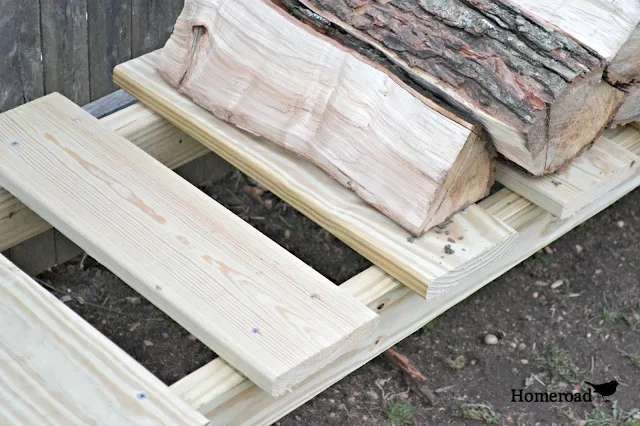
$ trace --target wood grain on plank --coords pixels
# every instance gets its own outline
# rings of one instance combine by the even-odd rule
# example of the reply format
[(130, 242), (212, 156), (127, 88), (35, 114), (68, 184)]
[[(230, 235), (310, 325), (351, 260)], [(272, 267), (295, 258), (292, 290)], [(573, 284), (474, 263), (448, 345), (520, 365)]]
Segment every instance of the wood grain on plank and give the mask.
[(44, 87), (46, 93), (59, 92), (69, 98), (77, 104), (84, 105), (90, 101), (89, 51), (88, 32), (88, 18), (87, 2), (83, 0), (40, 0), (42, 33), (42, 47), (44, 70)]
[(132, 33), (131, 0), (91, 0), (87, 2), (88, 12), (88, 30), (90, 81), (90, 99), (95, 100), (107, 95), (117, 89), (112, 80), (112, 73), (115, 66), (132, 58)]
[(53, 94), (0, 115), (0, 183), (28, 206), (215, 351), (269, 393), (279, 395), (356, 345), (375, 330), (378, 317), (363, 305), (340, 293), (334, 284), (157, 161), (62, 96)]
[[(413, 234), (418, 235), (433, 225), (435, 216), (446, 217), (485, 196), (493, 182), (492, 165), (488, 154), (476, 156), (476, 163), (465, 163), (469, 150), (487, 150), (481, 132), (434, 103), (374, 62), (314, 32), (266, 0), (207, 1), (187, 0), (171, 38), (155, 62), (159, 72), (171, 85), (219, 118), (286, 148), (312, 162)], [(471, 166), (480, 169), (472, 178), (463, 171)], [(458, 183), (458, 197), (448, 190)]]
[(0, 257), (0, 360), (0, 423), (14, 426), (51, 425), (63, 426), (96, 424), (149, 426), (164, 425), (205, 425), (209, 421), (179, 398), (158, 379), (93, 327), (59, 301), (4, 257)]
[[(273, 192), (356, 250), (391, 275), (424, 296), (430, 283), (474, 272), (468, 265), (478, 265), (492, 257), (505, 244), (509, 244), (513, 235), (511, 230), (499, 224), (478, 231), (484, 242), (472, 252), (457, 251), (455, 256), (446, 256), (443, 249), (447, 239), (434, 240), (435, 230), (413, 240), (410, 234), (311, 163), (274, 144), (246, 133), (217, 118), (178, 92), (163, 80), (155, 69), (156, 52), (117, 66), (114, 76), (115, 82), (154, 110), (244, 172), (261, 182)], [(471, 209), (473, 215), (493, 221), (478, 209)], [(474, 255), (481, 263), (467, 263)]]
[(637, 173), (640, 167), (640, 157), (610, 140), (605, 137), (600, 137), (590, 149), (586, 151), (559, 172), (536, 178), (530, 175), (516, 166), (503, 161), (497, 161), (496, 174), (497, 180), (508, 188), (561, 218), (569, 217), (607, 192), (613, 189), (633, 175)]
[(42, 56), (40, 36), (40, 9), (38, 1), (24, 1), (0, 0), (0, 59), (0, 108), (0, 112), (8, 110), (39, 97), (44, 94)]
[[(339, 288), (377, 311), (380, 316), (380, 324), (376, 333), (357, 348), (309, 378), (291, 393), (278, 398), (273, 398), (232, 371), (221, 358), (215, 360), (173, 385), (172, 389), (181, 395), (215, 424), (236, 425), (260, 425), (274, 422), (386, 350), (447, 310), (463, 300), (537, 251), (588, 219), (640, 185), (640, 176), (634, 175), (581, 210), (569, 219), (562, 220), (509, 190), (504, 189), (482, 201), (479, 205), (518, 231), (519, 237), (514, 246), (503, 254), (497, 261), (486, 264), (482, 269), (447, 288), (436, 297), (428, 296), (426, 302), (376, 267), (372, 267), (343, 284)], [(635, 130), (635, 139), (640, 146), (640, 132)], [(640, 154), (640, 149), (634, 153)]]
[[(121, 136), (128, 139), (169, 168), (175, 169), (207, 154), (211, 151), (178, 129), (166, 120), (161, 118), (138, 103), (104, 118), (100, 121)], [(0, 186), (0, 252), (4, 251), (37, 235), (51, 228), (49, 224), (12, 195)], [(199, 184), (202, 182), (193, 182)]]

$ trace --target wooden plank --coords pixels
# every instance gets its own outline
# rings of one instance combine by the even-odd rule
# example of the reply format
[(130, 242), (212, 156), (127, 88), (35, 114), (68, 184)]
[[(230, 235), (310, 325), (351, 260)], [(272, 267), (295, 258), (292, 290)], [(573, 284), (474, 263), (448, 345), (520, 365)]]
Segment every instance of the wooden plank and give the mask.
[(377, 332), (353, 351), (345, 355), (305, 381), (291, 393), (278, 398), (273, 398), (230, 369), (221, 358), (215, 360), (173, 385), (172, 389), (210, 419), (212, 424), (237, 425), (260, 425), (274, 422), (380, 354), (469, 296), (537, 251), (588, 219), (640, 185), (640, 176), (635, 175), (578, 212), (570, 218), (562, 220), (509, 190), (504, 189), (482, 201), (479, 205), (517, 230), (519, 237), (514, 247), (495, 261), (487, 264), (475, 274), (466, 277), (446, 289), (437, 297), (427, 296), (426, 302), (401, 284), (391, 278), (376, 267), (372, 267), (340, 286), (341, 290), (368, 305), (379, 313), (380, 323)]
[(46, 93), (59, 92), (71, 99), (77, 104), (83, 105), (90, 102), (88, 33), (86, 0), (40, 0), (41, 8), (42, 32), (42, 48), (44, 64), (44, 85)]
[(132, 58), (132, 35), (131, 0), (88, 0), (87, 4), (88, 14), (88, 37), (89, 51), (90, 95), (91, 100), (99, 99), (114, 91), (116, 87), (112, 81), (112, 71), (115, 66)]
[(601, 137), (594, 144), (590, 150), (586, 151), (560, 172), (536, 178), (515, 166), (502, 161), (497, 161), (496, 168), (496, 177), (498, 181), (508, 188), (538, 205), (560, 218), (567, 218), (632, 176), (637, 173), (640, 167), (640, 158), (636, 155), (605, 137)]
[(173, 393), (157, 378), (5, 258), (0, 255), (0, 381), (0, 423), (14, 426), (103, 424), (122, 425), (205, 425), (208, 421)]
[(132, 0), (132, 40), (133, 46), (132, 57), (137, 57), (163, 47), (171, 34), (175, 23), (184, 5), (184, 0)]
[(421, 295), (425, 295), (429, 285), (435, 282), (449, 282), (452, 277), (459, 279), (492, 259), (504, 245), (510, 245), (515, 236), (512, 230), (477, 209), (470, 209), (471, 214), (492, 225), (481, 230), (484, 242), (477, 251), (457, 250), (453, 256), (446, 256), (443, 248), (447, 243), (447, 238), (432, 231), (416, 239), (403, 229), (312, 164), (272, 143), (252, 136), (216, 118), (168, 85), (156, 72), (154, 64), (157, 53), (153, 53), (118, 66), (114, 74), (115, 82), (154, 110), (241, 170), (262, 183), (274, 193), (336, 236), (391, 275), (395, 277)]
[(0, 183), (28, 206), (215, 351), (270, 394), (281, 394), (373, 333), (377, 324), (377, 316), (361, 304), (339, 292), (335, 285), (206, 195), (62, 96), (53, 94), (3, 114), (0, 119)]
[[(135, 144), (168, 167), (174, 169), (209, 153), (208, 149), (185, 134), (167, 121), (152, 113), (141, 105), (134, 105), (101, 120), (106, 125), (120, 135), (128, 139)], [(0, 252), (27, 240), (51, 228), (49, 224), (28, 208), (7, 191), (0, 187)], [(218, 171), (220, 176), (228, 171), (223, 162)], [(197, 185), (203, 182), (192, 182)]]
[(6, 111), (43, 95), (44, 94), (42, 56), (40, 34), (40, 0), (24, 1), (0, 0), (0, 41), (0, 59), (0, 112)]

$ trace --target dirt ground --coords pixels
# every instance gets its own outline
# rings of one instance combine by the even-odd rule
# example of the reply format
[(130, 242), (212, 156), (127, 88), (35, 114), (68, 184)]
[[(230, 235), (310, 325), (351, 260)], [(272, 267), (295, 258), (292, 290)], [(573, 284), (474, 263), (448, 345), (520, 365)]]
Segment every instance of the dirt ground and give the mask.
[[(640, 262), (640, 192), (636, 191), (516, 267), (396, 346), (428, 379), (428, 385), (437, 395), (433, 405), (411, 387), (406, 375), (382, 358), (377, 358), (276, 423), (282, 425), (426, 425), (449, 424), (640, 426)], [(41, 283), (168, 385), (214, 359), (216, 355), (91, 258), (80, 257), (39, 276)], [(264, 193), (236, 171), (204, 191), (333, 281), (339, 284), (368, 267), (370, 263), (270, 193)], [(621, 384), (609, 404), (594, 396), (592, 403), (511, 403), (512, 389), (523, 389), (527, 392), (559, 391), (586, 391), (585, 380), (598, 384), (615, 379)], [(498, 339), (493, 346), (484, 341), (489, 333)]]

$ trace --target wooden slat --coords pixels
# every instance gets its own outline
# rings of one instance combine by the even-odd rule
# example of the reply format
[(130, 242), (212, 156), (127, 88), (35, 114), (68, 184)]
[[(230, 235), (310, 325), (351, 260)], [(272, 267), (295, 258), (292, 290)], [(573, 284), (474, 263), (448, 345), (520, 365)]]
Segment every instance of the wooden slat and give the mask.
[(605, 193), (613, 189), (640, 169), (640, 164), (638, 156), (621, 146), (602, 136), (594, 144), (591, 149), (586, 151), (560, 172), (536, 178), (514, 165), (501, 161), (496, 161), (496, 179), (505, 186), (559, 217), (566, 218), (572, 215)]
[(90, 95), (92, 101), (107, 95), (117, 89), (112, 80), (112, 71), (115, 66), (132, 58), (132, 35), (131, 0), (88, 0), (87, 4), (88, 12), (88, 39), (89, 49)]
[(0, 183), (50, 223), (269, 393), (279, 395), (355, 345), (375, 331), (377, 316), (364, 306), (339, 292), (335, 285), (206, 195), (62, 96), (54, 94), (5, 113), (0, 118)]
[(41, 58), (42, 54), (40, 40), (40, 10), (38, 1), (22, 1), (0, 0), (0, 59), (0, 112), (10, 109), (43, 95), (43, 70)]
[(60, 426), (98, 424), (108, 425), (203, 425), (208, 423), (207, 419), (185, 403), (152, 374), (5, 258), (0, 255), (0, 360), (0, 424), (13, 426), (56, 425)]
[[(211, 152), (208, 149), (185, 134), (167, 121), (154, 114), (138, 103), (101, 120), (108, 127), (135, 144), (168, 167), (174, 169)], [(51, 228), (49, 224), (0, 186), (0, 251), (6, 250)]]
[(40, 0), (42, 33), (42, 47), (44, 71), (44, 85), (46, 93), (59, 92), (70, 98), (76, 103), (82, 105), (90, 101), (89, 78), (89, 62), (87, 5), (86, 0)]
[[(475, 250), (462, 251), (462, 246), (452, 255), (445, 255), (444, 250), (448, 236), (430, 232), (414, 240), (408, 232), (368, 205), (355, 194), (338, 183), (321, 170), (305, 160), (265, 140), (254, 137), (216, 118), (168, 85), (156, 72), (153, 62), (159, 53), (155, 52), (118, 66), (113, 77), (117, 83), (155, 111), (208, 147), (235, 166), (262, 183), (274, 193), (336, 236), (391, 275), (424, 296), (430, 284), (450, 281), (471, 274), (485, 263), (491, 261), (502, 248), (511, 244), (515, 235), (513, 231), (476, 208), (469, 209), (470, 215), (488, 226), (476, 228), (477, 234), (464, 239), (460, 244), (473, 244)], [(464, 227), (457, 227), (458, 237)], [(468, 219), (461, 216), (461, 223)], [(482, 245), (476, 237), (483, 239)]]
[[(495, 261), (487, 264), (475, 273), (446, 288), (436, 297), (427, 296), (426, 302), (410, 290), (375, 267), (370, 268), (342, 285), (340, 289), (360, 301), (366, 303), (380, 315), (380, 324), (376, 333), (352, 351), (306, 380), (291, 393), (279, 398), (273, 398), (236, 374), (220, 359), (215, 360), (173, 385), (172, 389), (210, 419), (213, 424), (236, 425), (257, 425), (270, 424), (285, 415), (417, 330), (436, 317), (463, 300), (537, 251), (588, 219), (640, 185), (640, 176), (634, 175), (569, 218), (562, 220), (509, 190), (504, 189), (482, 201), (480, 206), (518, 231), (519, 237), (514, 246)], [(636, 133), (636, 138), (640, 141), (640, 133)]]
[(132, 4), (133, 58), (148, 53), (161, 47), (165, 44), (172, 32), (175, 23), (178, 16), (182, 10), (184, 4), (184, 0), (131, 0)]

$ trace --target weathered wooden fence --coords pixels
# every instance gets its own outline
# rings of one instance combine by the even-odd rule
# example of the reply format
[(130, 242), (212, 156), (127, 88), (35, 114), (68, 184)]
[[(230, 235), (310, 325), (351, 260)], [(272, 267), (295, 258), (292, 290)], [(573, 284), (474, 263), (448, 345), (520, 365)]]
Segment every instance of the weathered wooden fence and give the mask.
[(51, 92), (60, 92), (78, 104), (83, 105), (116, 90), (112, 80), (112, 69), (118, 64), (163, 46), (172, 31), (176, 19), (182, 8), (184, 0), (0, 0), (0, 112), (10, 109)]

